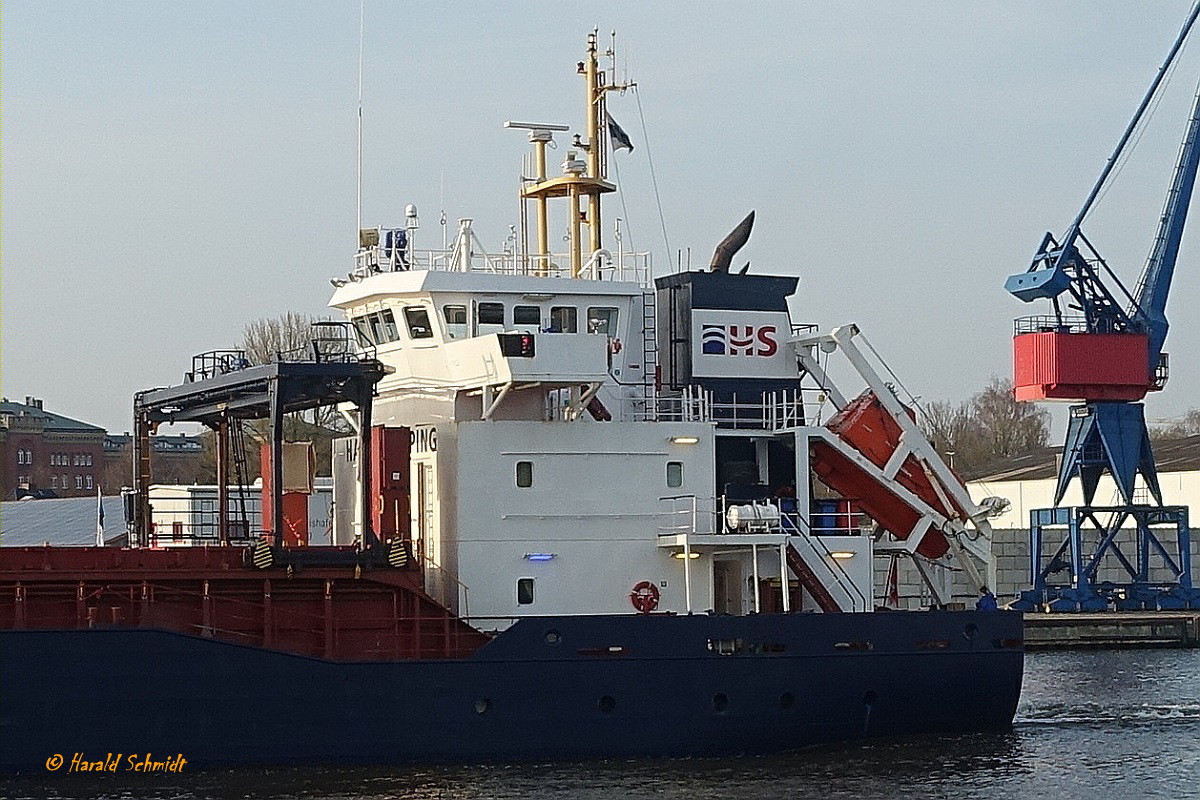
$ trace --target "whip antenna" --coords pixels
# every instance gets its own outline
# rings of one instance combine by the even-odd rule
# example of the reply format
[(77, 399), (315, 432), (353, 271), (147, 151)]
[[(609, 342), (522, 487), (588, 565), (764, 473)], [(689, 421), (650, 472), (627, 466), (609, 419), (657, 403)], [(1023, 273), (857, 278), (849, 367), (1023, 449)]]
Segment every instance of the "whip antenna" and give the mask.
[(356, 188), (357, 196), (355, 241), (358, 241), (362, 225), (362, 141), (363, 119), (363, 52), (364, 30), (364, 10), (365, 0), (360, 0), (359, 50), (358, 55), (357, 96), (358, 101), (357, 114), (356, 171)]

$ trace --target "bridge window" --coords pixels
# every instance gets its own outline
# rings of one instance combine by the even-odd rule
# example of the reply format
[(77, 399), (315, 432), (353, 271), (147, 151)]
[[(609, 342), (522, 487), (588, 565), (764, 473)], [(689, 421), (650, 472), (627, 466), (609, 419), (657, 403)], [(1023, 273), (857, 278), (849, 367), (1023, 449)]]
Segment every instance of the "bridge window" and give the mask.
[(442, 308), (446, 325), (447, 339), (465, 339), (468, 335), (467, 312), (466, 305), (446, 305)]
[(432, 338), (433, 332), (427, 308), (421, 306), (414, 306), (403, 309), (409, 335), (413, 340)]
[(396, 341), (400, 338), (395, 320), (391, 309), (384, 309), (381, 313), (384, 337), (383, 342), (389, 342)]
[(504, 305), (501, 303), (479, 303), (477, 311), (477, 317), (479, 324), (487, 324), (504, 325)]
[(532, 486), (533, 478), (533, 466), (531, 461), (519, 461), (516, 465), (516, 485), (521, 488), (528, 488)]
[(370, 325), (372, 340), (377, 344), (382, 344), (388, 341), (385, 334), (382, 317), (377, 313), (369, 314), (367, 318)]
[(373, 344), (367, 319), (365, 316), (352, 318), (352, 324), (360, 346), (367, 347)]
[(538, 306), (522, 305), (514, 306), (514, 325), (524, 330), (527, 329), (520, 326), (527, 326), (531, 332), (536, 332), (540, 330), (541, 322), (541, 311)]
[(484, 335), (503, 332), (505, 323), (505, 308), (503, 303), (487, 302), (482, 302), (477, 305), (476, 312), (476, 335)]
[(610, 337), (617, 337), (618, 308), (605, 307), (590, 307), (588, 311), (588, 333), (604, 334)]
[(683, 463), (675, 461), (667, 462), (666, 469), (666, 478), (667, 486), (671, 488), (677, 488), (682, 486), (683, 480)]
[(534, 601), (534, 578), (522, 578), (518, 579), (516, 588), (517, 594), (517, 603), (523, 605), (532, 604)]
[(572, 306), (559, 306), (551, 308), (549, 332), (576, 333), (578, 329), (577, 322), (577, 309)]

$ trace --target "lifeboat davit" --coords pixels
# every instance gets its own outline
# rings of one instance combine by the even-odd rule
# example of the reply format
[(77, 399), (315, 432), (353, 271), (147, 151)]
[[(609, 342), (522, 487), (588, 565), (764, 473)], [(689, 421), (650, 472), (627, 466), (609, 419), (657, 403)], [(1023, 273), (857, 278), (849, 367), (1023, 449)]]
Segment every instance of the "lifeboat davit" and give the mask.
[[(825, 484), (845, 497), (855, 499), (861, 510), (899, 539), (908, 539), (920, 520), (923, 512), (897, 495), (889, 481), (881, 480), (869, 473), (832, 445), (815, 438), (811, 444), (811, 462), (814, 471)], [(903, 429), (883, 406), (874, 392), (867, 390), (841, 410), (825, 426), (878, 468), (883, 469), (900, 444)], [(909, 454), (895, 477), (895, 482), (917, 496), (938, 513), (948, 518), (966, 521), (969, 515), (953, 500), (950, 492), (938, 492), (932, 483), (936, 478), (917, 455)], [(939, 558), (948, 551), (949, 545), (944, 535), (936, 529), (926, 532), (916, 551), (929, 559)], [(905, 411), (915, 418), (910, 408)]]

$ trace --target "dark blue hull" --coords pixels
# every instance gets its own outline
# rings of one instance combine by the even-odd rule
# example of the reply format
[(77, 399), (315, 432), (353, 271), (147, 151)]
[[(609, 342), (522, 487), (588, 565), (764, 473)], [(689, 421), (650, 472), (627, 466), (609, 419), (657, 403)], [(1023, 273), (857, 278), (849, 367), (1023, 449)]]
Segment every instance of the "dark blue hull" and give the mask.
[(0, 632), (0, 756), (3, 772), (43, 772), (51, 755), (102, 759), (108, 754), (184, 755), (189, 768), (215, 764), (374, 763), (702, 755), (773, 751), (860, 737), (1000, 728), (1010, 724), (1017, 705), (1023, 669), (1022, 617), (1009, 611), (725, 616), (590, 616), (524, 619), (466, 660), (338, 663), (154, 630), (112, 629)]

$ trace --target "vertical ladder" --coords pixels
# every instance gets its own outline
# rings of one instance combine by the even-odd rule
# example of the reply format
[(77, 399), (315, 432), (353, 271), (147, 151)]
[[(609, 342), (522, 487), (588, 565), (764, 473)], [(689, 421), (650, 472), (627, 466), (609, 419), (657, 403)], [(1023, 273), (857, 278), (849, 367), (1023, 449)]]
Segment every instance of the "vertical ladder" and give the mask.
[(657, 421), (658, 357), (656, 326), (656, 292), (651, 283), (651, 289), (642, 292), (642, 399), (644, 404), (643, 419), (647, 421)]
[(235, 520), (238, 524), (238, 528), (243, 541), (251, 535), (247, 510), (246, 494), (249, 481), (249, 471), (247, 447), (243, 421), (235, 418), (230, 420), (230, 425), (229, 429), (231, 441), (230, 446), (234, 471), (233, 477), (237, 487), (237, 507)]

